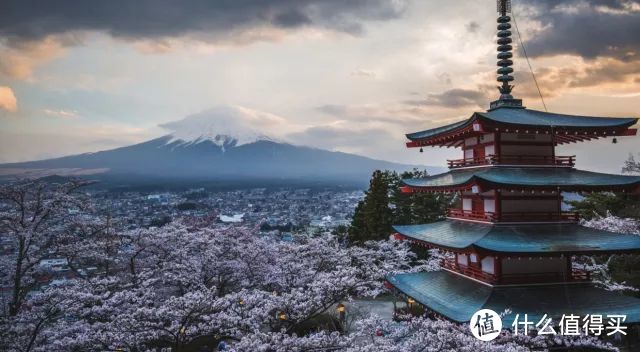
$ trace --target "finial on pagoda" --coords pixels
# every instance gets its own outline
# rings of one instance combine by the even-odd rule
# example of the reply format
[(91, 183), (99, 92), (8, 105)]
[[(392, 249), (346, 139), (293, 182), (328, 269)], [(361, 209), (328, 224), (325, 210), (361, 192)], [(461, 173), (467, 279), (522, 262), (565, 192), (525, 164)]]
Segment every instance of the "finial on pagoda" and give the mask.
[(511, 12), (511, 0), (497, 0), (497, 8), (499, 15), (497, 20), (498, 24), (497, 57), (499, 60), (496, 64), (500, 67), (496, 70), (498, 74), (497, 81), (503, 84), (497, 88), (500, 92), (500, 98), (490, 104), (490, 109), (495, 109), (501, 107), (522, 107), (522, 100), (513, 98), (511, 92), (514, 86), (510, 84), (515, 78), (510, 74), (513, 73), (512, 49), (511, 28), (511, 18), (507, 14)]

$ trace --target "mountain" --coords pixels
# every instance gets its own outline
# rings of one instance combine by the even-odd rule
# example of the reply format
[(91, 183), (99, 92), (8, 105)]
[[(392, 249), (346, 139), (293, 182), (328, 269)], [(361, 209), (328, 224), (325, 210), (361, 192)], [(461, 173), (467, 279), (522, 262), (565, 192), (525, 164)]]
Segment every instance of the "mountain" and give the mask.
[[(266, 180), (326, 181), (348, 183), (362, 183), (367, 181), (373, 170), (378, 169), (409, 170), (414, 166), (383, 161), (346, 153), (329, 151), (266, 140), (259, 140), (239, 145), (237, 139), (226, 136), (215, 135), (213, 139), (202, 139), (186, 142), (169, 135), (135, 145), (104, 151), (44, 160), (0, 165), (0, 170), (14, 170), (21, 173), (33, 172), (47, 174), (90, 175), (94, 178), (126, 180), (139, 182), (146, 179), (156, 182), (163, 180), (183, 181), (196, 180), (232, 180), (259, 183)], [(432, 172), (438, 168), (430, 168)]]
[[(39, 177), (54, 174), (66, 176), (89, 175), (93, 178), (120, 183), (207, 182), (227, 182), (260, 184), (267, 182), (285, 183), (290, 182), (316, 182), (365, 185), (374, 169), (408, 170), (418, 166), (394, 163), (341, 152), (336, 152), (286, 143), (266, 135), (276, 130), (279, 122), (278, 117), (245, 109), (224, 107), (189, 116), (181, 120), (161, 125), (172, 132), (167, 135), (141, 143), (115, 149), (45, 160), (0, 165), (0, 176), (10, 177), (21, 176)], [(442, 169), (426, 167), (431, 173)]]

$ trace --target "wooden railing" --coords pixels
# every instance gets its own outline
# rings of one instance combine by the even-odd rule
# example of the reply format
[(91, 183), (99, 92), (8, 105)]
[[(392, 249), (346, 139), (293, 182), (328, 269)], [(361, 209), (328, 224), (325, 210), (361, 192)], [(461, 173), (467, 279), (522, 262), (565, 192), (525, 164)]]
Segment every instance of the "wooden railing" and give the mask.
[(476, 267), (466, 265), (461, 265), (455, 262), (455, 259), (443, 259), (441, 262), (441, 267), (482, 281), (489, 283), (497, 283), (497, 277), (493, 274), (482, 271), (481, 269)]
[(489, 212), (480, 212), (468, 210), (457, 209), (451, 208), (453, 209), (448, 209), (448, 216), (454, 218), (483, 221), (493, 221), (495, 213)]
[(535, 165), (558, 166), (562, 166), (573, 167), (575, 164), (575, 156), (547, 156), (525, 155), (512, 156), (498, 155), (490, 155), (482, 158), (467, 158), (463, 159), (447, 160), (449, 168), (455, 168), (476, 166), (504, 164), (507, 165)]
[(575, 156), (533, 156), (531, 155), (513, 156), (498, 155), (493, 157), (492, 163), (497, 164), (520, 165), (544, 165), (567, 166), (573, 167), (575, 164)]
[(562, 272), (551, 272), (529, 273), (507, 274), (503, 274), (500, 279), (500, 284), (523, 284), (540, 283), (563, 282), (571, 281), (572, 282), (587, 282), (591, 280), (590, 272), (585, 271), (583, 270), (573, 269), (571, 274), (568, 278)]
[(574, 212), (502, 212), (498, 214), (491, 213), (494, 221), (505, 222), (539, 222), (554, 221), (575, 222), (579, 221), (579, 214)]
[(554, 222), (558, 221), (567, 222), (575, 222), (579, 221), (579, 214), (574, 212), (503, 212), (499, 213), (491, 212), (481, 212), (469, 210), (455, 209), (448, 209), (447, 216), (453, 218), (468, 220), (495, 222)]
[(520, 273), (514, 274), (503, 274), (499, 276), (483, 271), (479, 268), (474, 266), (458, 264), (454, 259), (443, 259), (441, 262), (441, 267), (491, 284), (530, 284), (535, 283), (570, 282), (587, 282), (591, 280), (590, 272), (583, 270), (573, 268), (570, 276), (566, 277), (563, 273), (559, 272)]
[(463, 159), (447, 160), (449, 168), (455, 168), (475, 166), (488, 165), (492, 164), (493, 155), (481, 158), (467, 158)]

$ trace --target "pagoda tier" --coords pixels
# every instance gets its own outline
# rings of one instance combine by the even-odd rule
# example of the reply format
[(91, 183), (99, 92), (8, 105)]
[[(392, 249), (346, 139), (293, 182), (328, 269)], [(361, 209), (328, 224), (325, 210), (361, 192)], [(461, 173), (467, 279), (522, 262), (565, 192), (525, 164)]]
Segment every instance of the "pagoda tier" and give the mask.
[(545, 313), (558, 320), (563, 314), (594, 315), (626, 315), (626, 324), (640, 323), (640, 300), (597, 288), (590, 281), (590, 274), (572, 262), (575, 255), (596, 255), (618, 253), (640, 253), (640, 236), (620, 234), (579, 226), (577, 214), (563, 211), (563, 192), (579, 192), (612, 191), (640, 193), (640, 177), (598, 173), (574, 169), (574, 156), (557, 156), (555, 148), (559, 145), (608, 137), (616, 144), (618, 137), (636, 135), (637, 118), (614, 118), (566, 115), (526, 109), (521, 100), (513, 97), (512, 45), (509, 0), (498, 0), (497, 69), (500, 95), (487, 112), (476, 112), (468, 119), (437, 128), (406, 134), (408, 147), (438, 146), (462, 148), (462, 159), (449, 161), (450, 172), (423, 178), (403, 180), (402, 192), (410, 194), (419, 192), (458, 193), (457, 206), (450, 210), (445, 221), (422, 225), (395, 226), (395, 236), (429, 248), (438, 248), (447, 253), (439, 271), (392, 275), (387, 278), (389, 284), (437, 314), (457, 322), (467, 322), (479, 309), (491, 309), (497, 312), (511, 311), (503, 319), (503, 326), (510, 326), (516, 314), (528, 314), (530, 320), (539, 321)]
[(401, 180), (405, 186), (401, 190), (406, 193), (425, 192), (473, 191), (477, 193), (484, 190), (497, 189), (521, 191), (519, 190), (592, 191), (636, 191), (640, 185), (640, 176), (627, 176), (592, 172), (569, 168), (521, 167), (504, 167), (479, 168), (455, 170), (440, 174), (423, 178), (407, 179)]
[(447, 220), (428, 224), (414, 225), (394, 226), (396, 238), (406, 240), (430, 248), (437, 248), (455, 255), (445, 260), (440, 264), (444, 269), (493, 285), (501, 285), (590, 281), (590, 273), (573, 267), (571, 256), (576, 255), (593, 255), (629, 253), (640, 253), (640, 236), (616, 233), (586, 227), (575, 224), (498, 225), (492, 225), (453, 220)]
[(546, 224), (524, 225), (494, 225), (452, 220), (446, 220), (428, 224), (394, 226), (395, 231), (404, 238), (414, 242), (436, 248), (463, 253), (476, 253), (482, 257), (490, 254), (511, 255), (525, 255), (542, 256), (563, 254), (568, 255), (588, 255), (622, 253), (640, 253), (640, 236), (616, 233), (582, 226), (577, 224)]
[(506, 134), (515, 134), (528, 137), (522, 137), (523, 140), (530, 140), (534, 136), (539, 135), (541, 140), (546, 140), (554, 145), (564, 144), (608, 137), (635, 135), (637, 130), (629, 128), (637, 122), (638, 118), (618, 118), (579, 116), (551, 113), (515, 107), (502, 107), (484, 112), (476, 112), (468, 119), (444, 126), (405, 135), (411, 141), (407, 143), (408, 147), (434, 146), (461, 147), (465, 146), (465, 139), (479, 136), (490, 133), (500, 132)]
[(445, 270), (397, 275), (388, 277), (387, 281), (396, 289), (445, 318), (456, 322), (467, 323), (475, 312), (481, 309), (491, 309), (497, 312), (511, 311), (502, 318), (503, 326), (511, 326), (516, 314), (527, 314), (530, 321), (539, 322), (545, 313), (557, 323), (563, 314), (571, 313), (581, 316), (601, 314), (605, 319), (607, 315), (626, 315), (625, 324), (640, 323), (640, 301), (636, 298), (598, 288), (588, 283), (572, 283), (519, 286), (490, 286)]

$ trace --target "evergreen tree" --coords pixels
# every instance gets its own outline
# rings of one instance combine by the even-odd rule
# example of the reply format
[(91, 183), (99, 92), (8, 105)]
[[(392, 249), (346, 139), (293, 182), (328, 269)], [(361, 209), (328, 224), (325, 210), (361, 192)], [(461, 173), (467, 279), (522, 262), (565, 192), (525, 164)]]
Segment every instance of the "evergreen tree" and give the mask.
[(375, 171), (372, 176), (369, 189), (365, 194), (365, 197), (356, 207), (351, 226), (348, 231), (350, 243), (359, 243), (369, 240), (375, 240), (386, 239), (393, 231), (391, 224), (417, 224), (434, 222), (443, 219), (447, 208), (451, 204), (452, 198), (446, 195), (422, 193), (414, 194), (403, 194), (401, 190), (403, 178), (416, 178), (428, 176), (426, 171), (415, 170), (411, 172), (406, 172), (401, 175), (391, 171)]
[(607, 192), (603, 193), (597, 193), (587, 194), (581, 201), (570, 201), (566, 202), (572, 207), (572, 210), (580, 214), (581, 218), (586, 219), (591, 219), (595, 217), (604, 217), (611, 215), (623, 218), (640, 218), (640, 200), (638, 196), (634, 194), (624, 193), (612, 193)]
[[(604, 217), (611, 215), (623, 218), (640, 218), (640, 198), (637, 194), (628, 193), (598, 192), (594, 193), (586, 194), (583, 199), (576, 201), (567, 201), (566, 203), (570, 205), (573, 211), (578, 212), (582, 218), (588, 220), (593, 218)], [(622, 168), (622, 172), (626, 174), (640, 174), (640, 162), (636, 161), (631, 153)]]
[(451, 204), (453, 199), (450, 195), (425, 193), (403, 194), (400, 189), (402, 185), (401, 179), (414, 178), (419, 178), (428, 176), (427, 171), (414, 170), (410, 172), (405, 172), (400, 176), (396, 176), (392, 192), (391, 201), (393, 209), (394, 220), (394, 224), (421, 224), (435, 222), (443, 219), (447, 209)]
[(392, 230), (391, 226), (393, 218), (391, 209), (389, 206), (389, 172), (383, 172), (377, 169), (373, 174), (370, 183), (369, 189), (365, 193), (364, 200), (360, 202), (356, 208), (349, 232), (349, 239), (351, 244), (360, 243), (369, 240), (380, 240), (388, 238)]

